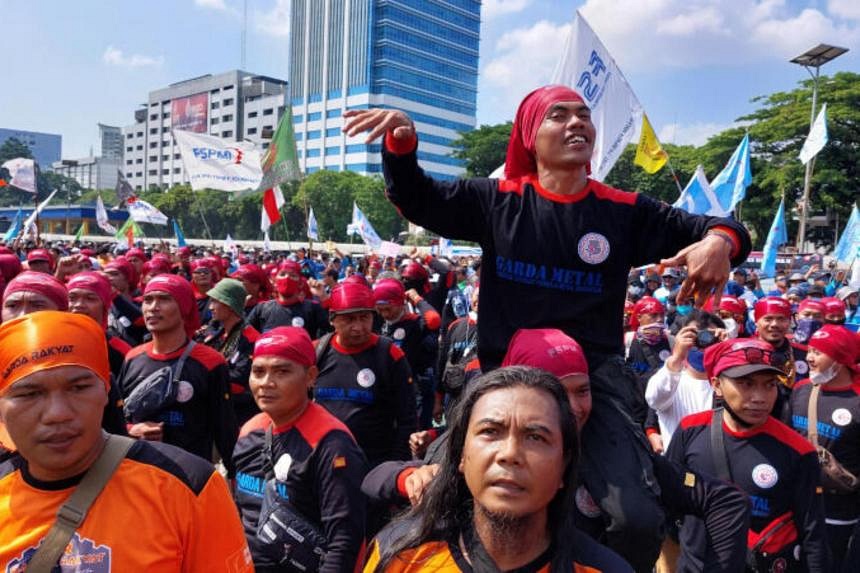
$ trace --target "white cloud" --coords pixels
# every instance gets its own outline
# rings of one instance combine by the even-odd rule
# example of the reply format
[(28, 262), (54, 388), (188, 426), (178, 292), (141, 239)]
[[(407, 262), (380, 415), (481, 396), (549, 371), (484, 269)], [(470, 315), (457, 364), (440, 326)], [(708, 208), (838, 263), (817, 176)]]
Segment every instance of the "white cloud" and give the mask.
[(290, 23), (290, 0), (276, 0), (275, 5), (267, 12), (254, 11), (254, 20), (257, 30), (266, 35), (277, 37), (286, 37), (289, 35)]
[(829, 0), (827, 4), (829, 13), (845, 19), (860, 20), (860, 3), (856, 0)]
[(553, 72), (559, 57), (560, 49), (569, 31), (569, 24), (557, 25), (543, 19), (529, 28), (513, 30), (502, 35), (496, 43), (492, 56), (483, 67), (479, 76), (479, 91), (485, 94), (493, 94), (482, 98), (482, 104), (486, 103), (494, 109), (509, 111), (506, 115), (512, 117), (518, 103), (527, 92), (550, 81)]
[(852, 38), (860, 37), (860, 28), (850, 28), (846, 26), (838, 26), (828, 17), (819, 11), (812, 9), (805, 9), (798, 16), (781, 19), (772, 19), (761, 23), (753, 32), (752, 40), (760, 45), (769, 47), (785, 57), (795, 56), (823, 42), (841, 44), (852, 42)]
[(482, 4), (481, 12), (483, 19), (487, 20), (495, 18), (503, 15), (520, 12), (533, 2), (530, 0), (485, 0)]
[(735, 125), (731, 123), (725, 124), (706, 122), (699, 122), (685, 125), (675, 123), (671, 123), (664, 126), (659, 130), (658, 139), (663, 143), (670, 143), (678, 145), (692, 145), (697, 147), (705, 144), (710, 137), (727, 129)]
[(106, 49), (102, 56), (103, 62), (109, 65), (129, 68), (152, 67), (159, 67), (163, 65), (164, 61), (164, 56), (154, 57), (137, 54), (126, 55), (122, 50), (109, 45)]
[(198, 7), (213, 9), (221, 11), (226, 11), (227, 7), (224, 0), (194, 0), (195, 5), (200, 6)]

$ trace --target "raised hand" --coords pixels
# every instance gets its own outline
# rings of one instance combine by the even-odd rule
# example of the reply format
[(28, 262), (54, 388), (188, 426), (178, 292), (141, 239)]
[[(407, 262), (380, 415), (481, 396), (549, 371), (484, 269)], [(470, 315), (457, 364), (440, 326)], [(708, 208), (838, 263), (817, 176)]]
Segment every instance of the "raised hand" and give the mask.
[(401, 111), (381, 108), (359, 110), (347, 110), (343, 115), (346, 120), (342, 130), (351, 137), (363, 132), (369, 132), (365, 142), (369, 143), (384, 135), (388, 130), (392, 130), (395, 138), (400, 139), (407, 139), (415, 134), (414, 124), (407, 114)]

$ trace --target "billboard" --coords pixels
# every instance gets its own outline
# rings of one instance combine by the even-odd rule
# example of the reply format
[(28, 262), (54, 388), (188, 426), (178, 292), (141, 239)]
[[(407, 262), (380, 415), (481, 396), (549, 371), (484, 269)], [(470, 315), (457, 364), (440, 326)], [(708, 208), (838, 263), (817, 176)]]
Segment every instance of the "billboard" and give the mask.
[(200, 133), (207, 133), (208, 101), (208, 93), (203, 93), (181, 98), (173, 99), (171, 103), (171, 121), (172, 129)]

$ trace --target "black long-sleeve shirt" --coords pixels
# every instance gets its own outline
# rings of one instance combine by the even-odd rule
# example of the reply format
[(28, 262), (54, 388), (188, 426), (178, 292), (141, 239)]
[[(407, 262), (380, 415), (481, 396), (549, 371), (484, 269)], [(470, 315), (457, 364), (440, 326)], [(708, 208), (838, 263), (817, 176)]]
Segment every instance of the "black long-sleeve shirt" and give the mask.
[[(826, 536), (817, 456), (811, 444), (772, 416), (762, 426), (743, 432), (733, 432), (721, 421), (724, 445), (732, 482), (749, 496), (751, 511), (750, 533), (748, 541), (750, 548), (766, 529), (787, 514), (791, 516), (788, 524), (781, 528), (763, 548), (773, 555), (799, 544), (801, 561), (808, 571), (829, 572), (829, 551)], [(712, 453), (710, 433), (713, 411), (706, 411), (684, 417), (670, 444), (667, 458), (703, 475), (718, 477)], [(713, 557), (700, 520), (685, 518), (680, 534), (682, 553), (678, 566), (680, 570), (700, 571)]]
[[(202, 344), (197, 344), (188, 356), (181, 373), (177, 373), (180, 381), (177, 401), (149, 422), (163, 422), (163, 442), (182, 448), (207, 460), (211, 459), (213, 442), (232, 476), (232, 466), (230, 459), (238, 432), (238, 428), (232, 406), (227, 381), (227, 368), (223, 357), (215, 350)], [(128, 353), (118, 380), (118, 387), (124, 400), (149, 375), (162, 367), (171, 366), (178, 361), (186, 345), (169, 354), (156, 354), (152, 348), (152, 341), (134, 348)]]
[(289, 305), (283, 305), (277, 300), (269, 300), (258, 304), (248, 313), (246, 322), (260, 332), (264, 333), (274, 328), (282, 326), (293, 326), (305, 328), (311, 338), (315, 339), (332, 330), (331, 329), (326, 312), (318, 302), (305, 300)]
[[(311, 403), (300, 417), (290, 426), (273, 428), (272, 457), (274, 464), (287, 453), (292, 459), (285, 484), (285, 499), (298, 513), (321, 531), (327, 540), (327, 556), (320, 571), (349, 573), (354, 570), (364, 539), (366, 501), (359, 487), (367, 470), (366, 459), (345, 426), (318, 405)], [(262, 453), (266, 430), (273, 423), (267, 414), (258, 414), (243, 426), (233, 454), (233, 461), (237, 471), (235, 497), (255, 564), (259, 568), (276, 567), (259, 545), (256, 535), (267, 469)]]
[(640, 194), (623, 192), (589, 179), (586, 190), (573, 196), (555, 194), (542, 188), (534, 177), (511, 180), (474, 178), (447, 182), (435, 181), (418, 166), (416, 152), (399, 155), (383, 149), (383, 169), (388, 197), (407, 219), (446, 237), (481, 243), (484, 262), (481, 268), (479, 358), (485, 371), (500, 364), (513, 333), (520, 328), (557, 327), (576, 339), (588, 353), (621, 354), (623, 345), (622, 316), (629, 269), (675, 255), (677, 251), (701, 239), (706, 231), (717, 226), (731, 229), (740, 242), (732, 264), (744, 261), (750, 249), (750, 238), (743, 226), (730, 219), (692, 215)]

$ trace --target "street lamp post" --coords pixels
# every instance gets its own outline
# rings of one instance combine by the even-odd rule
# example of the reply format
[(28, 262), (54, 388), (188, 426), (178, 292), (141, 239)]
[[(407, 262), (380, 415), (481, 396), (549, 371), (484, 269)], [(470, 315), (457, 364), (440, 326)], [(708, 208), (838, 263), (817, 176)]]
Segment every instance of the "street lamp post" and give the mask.
[[(810, 130), (814, 122), (817, 103), (819, 72), (820, 67), (845, 53), (849, 49), (823, 44), (819, 45), (794, 58), (790, 62), (803, 66), (813, 79), (812, 107), (810, 117)], [(807, 218), (809, 211), (809, 199), (814, 157), (806, 163), (803, 194), (801, 202), (800, 222), (797, 238), (797, 250), (802, 253), (805, 240)]]

